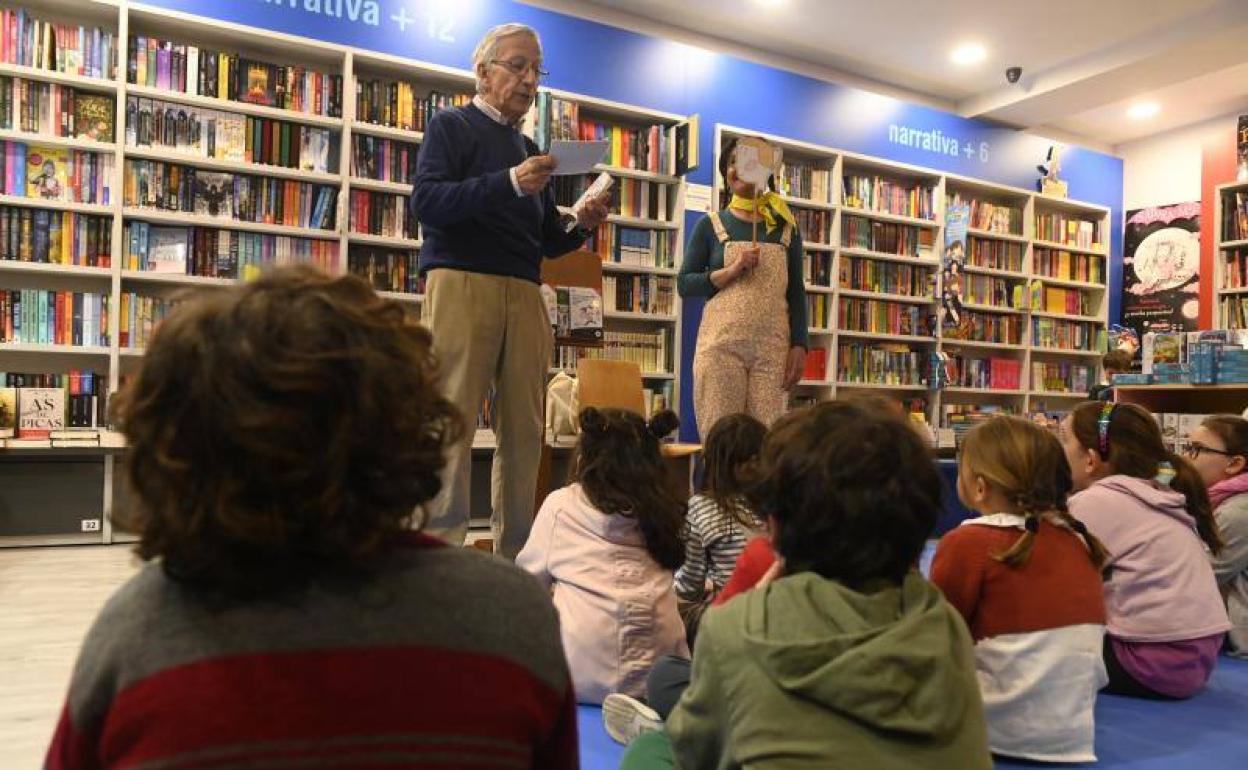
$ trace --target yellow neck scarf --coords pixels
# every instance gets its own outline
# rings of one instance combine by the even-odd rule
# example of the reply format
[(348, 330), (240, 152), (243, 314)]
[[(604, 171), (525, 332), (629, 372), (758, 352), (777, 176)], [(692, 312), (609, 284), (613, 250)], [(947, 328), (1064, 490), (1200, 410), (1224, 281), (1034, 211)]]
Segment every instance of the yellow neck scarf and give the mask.
[(768, 234), (778, 225), (777, 217), (791, 225), (796, 226), (795, 218), (782, 197), (773, 191), (767, 191), (752, 199), (743, 197), (733, 194), (728, 208), (760, 215), (766, 224)]

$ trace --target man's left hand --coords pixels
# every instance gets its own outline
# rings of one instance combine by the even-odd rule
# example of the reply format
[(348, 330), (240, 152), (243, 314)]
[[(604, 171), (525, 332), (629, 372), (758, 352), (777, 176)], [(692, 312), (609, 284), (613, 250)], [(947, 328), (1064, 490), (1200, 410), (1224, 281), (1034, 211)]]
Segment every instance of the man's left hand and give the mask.
[(805, 348), (798, 346), (793, 346), (789, 350), (785, 366), (784, 380), (783, 386), (785, 390), (791, 390), (800, 380), (804, 372), (806, 352)]
[(577, 223), (579, 227), (588, 230), (594, 230), (606, 219), (609, 213), (610, 194), (608, 193), (587, 200), (577, 213)]

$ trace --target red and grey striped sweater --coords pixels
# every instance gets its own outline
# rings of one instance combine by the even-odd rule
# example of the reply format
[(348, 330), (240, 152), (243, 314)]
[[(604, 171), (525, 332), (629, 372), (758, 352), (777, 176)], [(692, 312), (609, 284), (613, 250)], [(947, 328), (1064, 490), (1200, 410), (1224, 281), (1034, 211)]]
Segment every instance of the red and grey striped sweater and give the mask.
[(86, 638), (71, 682), (68, 699), (45, 762), (49, 770), (137, 767), (165, 770), (222, 770), (229, 767), (474, 769), (578, 767), (574, 698), (551, 600), (528, 575), (500, 560), (415, 535), (397, 549), (379, 578), (365, 584), (312, 589), (298, 601), (238, 604), (223, 609), (207, 606), (194, 591), (167, 578), (158, 565), (148, 565), (109, 601)]

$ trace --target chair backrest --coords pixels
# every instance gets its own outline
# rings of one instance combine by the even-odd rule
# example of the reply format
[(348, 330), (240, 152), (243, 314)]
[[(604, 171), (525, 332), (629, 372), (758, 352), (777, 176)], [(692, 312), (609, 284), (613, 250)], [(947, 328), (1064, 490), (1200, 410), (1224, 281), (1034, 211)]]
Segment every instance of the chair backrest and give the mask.
[(577, 363), (577, 375), (578, 407), (615, 408), (628, 410), (644, 416), (646, 411), (640, 367), (636, 363), (595, 359), (583, 359)]

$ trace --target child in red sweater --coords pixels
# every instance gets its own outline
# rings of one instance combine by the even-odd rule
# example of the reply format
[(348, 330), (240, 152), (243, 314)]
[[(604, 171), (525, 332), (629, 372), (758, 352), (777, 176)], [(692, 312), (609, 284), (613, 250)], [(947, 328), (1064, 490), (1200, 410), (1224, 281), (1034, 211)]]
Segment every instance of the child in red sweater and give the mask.
[(1071, 472), (1055, 435), (1018, 417), (998, 417), (971, 430), (962, 442), (957, 488), (962, 503), (979, 514), (943, 537), (936, 550), (930, 578), (964, 617), (975, 642), (976, 665), (988, 723), (990, 745), (994, 753), (1045, 762), (1095, 762), (1093, 710), (1097, 691), (1107, 680), (1101, 655), (1106, 614), (1099, 568), (1106, 557), (1101, 543), (1067, 512), (1066, 499), (1072, 488)]

